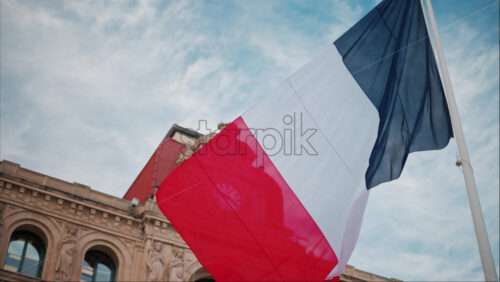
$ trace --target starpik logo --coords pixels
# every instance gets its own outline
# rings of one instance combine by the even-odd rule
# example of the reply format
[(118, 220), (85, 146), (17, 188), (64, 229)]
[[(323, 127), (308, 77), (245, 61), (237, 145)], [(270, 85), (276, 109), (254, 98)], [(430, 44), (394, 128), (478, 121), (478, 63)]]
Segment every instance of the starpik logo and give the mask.
[[(216, 131), (209, 128), (207, 120), (199, 120), (198, 125), (197, 132), (206, 136), (212, 136), (210, 141), (206, 144), (200, 144), (201, 147), (193, 148), (194, 150), (198, 150), (197, 154), (202, 155), (206, 155), (210, 152), (220, 156), (231, 156), (248, 154), (248, 147), (252, 150), (254, 155), (259, 145), (265, 151), (268, 156), (274, 156), (278, 155), (289, 156), (307, 155), (312, 156), (319, 155), (311, 142), (318, 129), (304, 126), (303, 118), (304, 114), (293, 112), (282, 117), (276, 127), (260, 128), (251, 128), (245, 129), (229, 127), (223, 128), (227, 125), (220, 125)], [(187, 139), (187, 137), (180, 135), (181, 141), (188, 141), (183, 143), (188, 144), (192, 143), (192, 140), (182, 140), (183, 138)], [(223, 133), (216, 136), (219, 132)]]

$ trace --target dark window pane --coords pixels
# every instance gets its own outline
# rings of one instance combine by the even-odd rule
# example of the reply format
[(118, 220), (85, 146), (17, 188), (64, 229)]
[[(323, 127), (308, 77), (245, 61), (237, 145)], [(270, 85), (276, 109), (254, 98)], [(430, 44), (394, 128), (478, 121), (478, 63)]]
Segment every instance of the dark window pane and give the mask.
[(26, 231), (19, 231), (14, 233), (11, 237), (3, 268), (10, 271), (16, 272), (33, 277), (40, 278), (43, 265), (43, 260), (45, 248), (41, 240), (35, 235)]
[(5, 261), (4, 265), (4, 269), (14, 272), (17, 272), (19, 268), (21, 262), (23, 249), (25, 244), (25, 240), (23, 239), (18, 239), (10, 242)]
[(81, 281), (92, 281), (92, 280), (94, 269), (87, 261), (88, 260), (85, 260), (82, 267), (81, 277)]
[(103, 264), (99, 263), (97, 267), (97, 272), (95, 281), (111, 281), (112, 279), (112, 273), (111, 269), (107, 266)]
[(21, 273), (29, 276), (33, 276), (33, 277), (37, 276), (39, 261), (40, 263), (40, 255), (38, 250), (34, 247), (33, 242), (34, 241), (29, 241), (27, 245), (26, 251), (22, 268), (20, 272)]
[(114, 277), (115, 267), (113, 262), (108, 256), (103, 253), (96, 251), (90, 251), (86, 253), (81, 273), (81, 281), (114, 281)]
[(10, 242), (8, 250), (8, 252), (16, 255), (20, 256), (22, 255), (23, 247), (24, 249), (25, 240), (24, 238), (20, 238)]

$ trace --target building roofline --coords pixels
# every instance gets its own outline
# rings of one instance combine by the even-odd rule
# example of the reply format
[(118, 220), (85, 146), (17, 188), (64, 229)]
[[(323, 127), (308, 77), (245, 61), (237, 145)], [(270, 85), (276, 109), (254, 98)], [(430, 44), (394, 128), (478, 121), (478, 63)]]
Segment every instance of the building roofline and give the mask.
[(170, 129), (167, 133), (164, 139), (167, 138), (172, 138), (175, 133), (178, 132), (193, 138), (198, 138), (202, 136), (204, 136), (194, 130), (179, 126), (178, 124), (174, 123)]
[[(130, 201), (110, 194), (93, 189), (89, 186), (75, 182), (71, 183), (71, 182), (54, 177), (32, 170), (22, 167), (20, 164), (4, 159), (0, 161), (0, 177), (12, 180), (29, 186), (38, 185), (38, 189), (46, 190), (51, 192), (60, 193), (59, 198), (62, 194), (69, 198), (79, 197), (86, 201), (93, 202), (119, 210), (124, 211), (128, 213)], [(109, 199), (109, 204), (103, 204), (99, 201), (105, 199)]]

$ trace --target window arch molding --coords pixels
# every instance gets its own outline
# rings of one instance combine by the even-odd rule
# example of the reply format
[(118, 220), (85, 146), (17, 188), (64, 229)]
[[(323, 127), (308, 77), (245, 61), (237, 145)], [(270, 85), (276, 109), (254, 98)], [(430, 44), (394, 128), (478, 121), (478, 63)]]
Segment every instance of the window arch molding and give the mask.
[(214, 280), (209, 272), (197, 261), (194, 261), (186, 270), (189, 276), (190, 275), (188, 280), (191, 281), (212, 281)]
[[(59, 229), (56, 225), (48, 220), (41, 219), (37, 217), (33, 218), (33, 214), (29, 212), (24, 211), (20, 212), (14, 213), (4, 217), (4, 224), (5, 228), (2, 235), (9, 239), (0, 241), (0, 267), (3, 267), (11, 237), (15, 232), (22, 231), (26, 231), (32, 233), (40, 238), (45, 247), (45, 257), (48, 258), (51, 254), (55, 240), (55, 237), (53, 231)], [(53, 266), (53, 261), (47, 258), (44, 262), (41, 272), (41, 280), (53, 280), (53, 274), (50, 270)]]
[(115, 277), (116, 281), (124, 280), (130, 274), (126, 272), (132, 268), (130, 267), (126, 267), (131, 265), (131, 255), (128, 250), (129, 248), (120, 240), (115, 237), (107, 236), (105, 238), (96, 236), (102, 236), (102, 233), (91, 232), (85, 235), (81, 238), (79, 240), (81, 244), (81, 250), (75, 263), (77, 263), (79, 271), (75, 271), (76, 273), (72, 280), (80, 280), (81, 268), (84, 262), (85, 254), (89, 251), (98, 251), (110, 257), (114, 264), (115, 268)]
[[(80, 269), (80, 274), (81, 276), (80, 281), (88, 281), (87, 279), (98, 281), (111, 279), (108, 281), (116, 281), (116, 273), (117, 267), (116, 262), (116, 258), (112, 258), (110, 251), (103, 247), (99, 245), (88, 249), (84, 256), (84, 260), (83, 264)], [(82, 278), (85, 276), (87, 278)]]
[(46, 247), (41, 238), (37, 235), (31, 232), (22, 229), (14, 232), (9, 239), (9, 245), (6, 254), (3, 269), (23, 275), (35, 278), (41, 278), (43, 265), (45, 260), (45, 253)]

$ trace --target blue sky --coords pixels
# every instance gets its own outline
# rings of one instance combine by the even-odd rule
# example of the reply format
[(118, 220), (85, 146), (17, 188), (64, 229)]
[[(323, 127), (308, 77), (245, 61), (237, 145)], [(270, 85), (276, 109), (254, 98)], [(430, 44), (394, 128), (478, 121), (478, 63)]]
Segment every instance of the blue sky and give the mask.
[[(199, 119), (206, 119), (213, 129), (218, 122), (230, 122), (318, 54), (373, 7), (378, 1), (206, 1), (159, 2), (105, 1), (100, 2), (70, 1), (0, 1), (0, 158), (20, 163), (24, 167), (69, 181), (82, 183), (121, 198), (165, 134), (174, 122), (195, 129)], [(349, 263), (359, 268), (385, 276), (408, 280), (482, 280), (483, 276), (462, 175), (455, 165), (457, 150), (454, 139), (445, 150), (411, 154), (400, 179), (372, 189), (358, 244)], [(433, 4), (469, 149), (497, 269), (499, 246), (499, 2), (490, 0), (434, 0)]]

